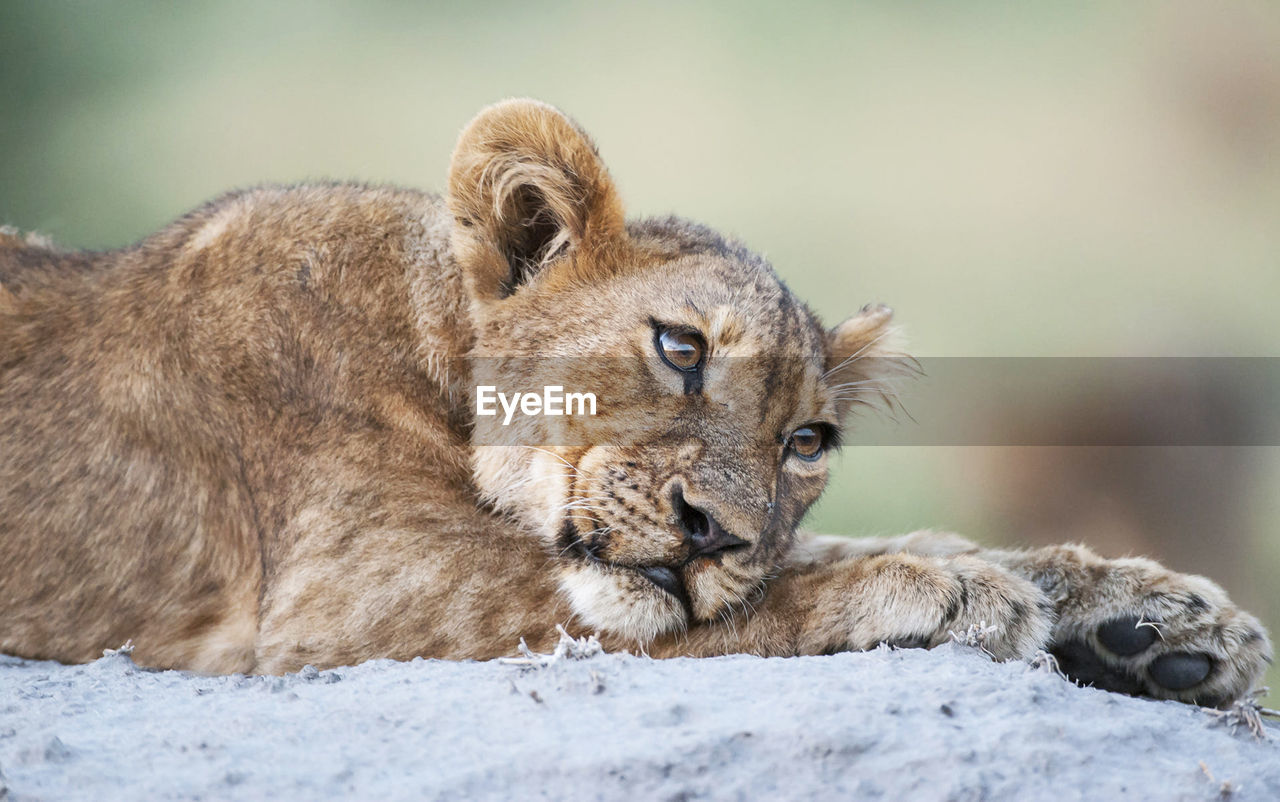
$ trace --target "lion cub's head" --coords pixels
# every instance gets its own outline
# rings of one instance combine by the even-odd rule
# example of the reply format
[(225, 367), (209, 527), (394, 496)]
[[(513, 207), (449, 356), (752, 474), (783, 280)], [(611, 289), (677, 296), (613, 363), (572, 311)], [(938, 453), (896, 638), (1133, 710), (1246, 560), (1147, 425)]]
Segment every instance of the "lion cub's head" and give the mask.
[(901, 363), (890, 358), (888, 309), (870, 307), (829, 332), (775, 275), (764, 259), (705, 228), (673, 218), (626, 223), (614, 185), (589, 138), (567, 117), (544, 103), (513, 99), (484, 110), (461, 135), (450, 169), (449, 205), (454, 218), (452, 246), (470, 295), (477, 330), (472, 380), (506, 393), (542, 393), (547, 386), (596, 396), (595, 415), (504, 414), (475, 418), (473, 476), (493, 507), (520, 520), (548, 540), (561, 586), (585, 624), (644, 643), (660, 633), (727, 615), (749, 603), (789, 550), (797, 524), (827, 483), (829, 452), (838, 444), (843, 417), (852, 405), (882, 397), (882, 380)]

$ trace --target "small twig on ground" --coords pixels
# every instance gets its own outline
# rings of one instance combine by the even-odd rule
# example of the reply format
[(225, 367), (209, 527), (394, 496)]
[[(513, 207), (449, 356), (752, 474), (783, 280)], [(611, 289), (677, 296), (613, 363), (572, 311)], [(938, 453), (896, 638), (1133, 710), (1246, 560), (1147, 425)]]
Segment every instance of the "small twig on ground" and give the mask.
[(558, 623), (555, 627), (561, 636), (552, 653), (544, 654), (532, 651), (521, 637), (518, 649), (521, 657), (499, 658), (500, 663), (531, 668), (542, 668), (566, 659), (578, 660), (590, 658), (603, 652), (603, 648), (594, 634), (583, 638), (574, 638)]
[(1262, 718), (1266, 716), (1273, 717), (1280, 716), (1277, 712), (1262, 707), (1257, 699), (1267, 693), (1267, 688), (1261, 688), (1252, 692), (1248, 697), (1236, 701), (1226, 711), (1212, 708), (1200, 708), (1216, 720), (1228, 726), (1233, 735), (1239, 727), (1245, 727), (1257, 740), (1267, 740), (1267, 733)]
[(1061, 669), (1056, 657), (1047, 651), (1039, 650), (1027, 661), (1029, 670), (1037, 672), (1052, 674), (1063, 680), (1068, 680), (1067, 676)]
[(122, 646), (116, 649), (103, 649), (103, 657), (109, 657), (119, 655), (129, 656), (133, 653), (135, 646), (132, 639), (128, 639)]
[[(1275, 710), (1263, 707), (1258, 704), (1257, 711), (1260, 716), (1275, 719), (1280, 719), (1280, 710)], [(1264, 686), (1254, 691), (1251, 695), (1255, 700), (1264, 697), (1268, 694), (1270, 689)]]
[(984, 620), (975, 624), (971, 624), (964, 632), (959, 634), (953, 630), (949, 630), (948, 633), (953, 642), (966, 646), (977, 648), (995, 660), (994, 654), (986, 648), (987, 639), (993, 634), (997, 632), (999, 628), (994, 625), (988, 626)]
[[(1224, 799), (1229, 797), (1240, 790), (1240, 787), (1228, 779), (1223, 781), (1219, 785), (1219, 798)], [(1204, 761), (1199, 761), (1199, 766), (1202, 772), (1211, 783), (1218, 783), (1212, 772)]]

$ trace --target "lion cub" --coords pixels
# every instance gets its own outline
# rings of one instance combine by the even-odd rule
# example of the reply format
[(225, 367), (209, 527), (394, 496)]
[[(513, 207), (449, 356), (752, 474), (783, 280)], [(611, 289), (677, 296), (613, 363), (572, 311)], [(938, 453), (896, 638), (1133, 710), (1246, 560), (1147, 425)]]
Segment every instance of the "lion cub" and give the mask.
[[(6, 231), (0, 247), (0, 652), (82, 662), (132, 638), (139, 663), (212, 672), (279, 672), (387, 657), (489, 658), (510, 653), (520, 638), (545, 648), (556, 623), (650, 655), (816, 654), (893, 644), (929, 647), (975, 625), (989, 630), (984, 646), (1001, 660), (1053, 649), (1068, 672), (1101, 688), (1220, 705), (1251, 690), (1270, 652), (1264, 630), (1208, 579), (1172, 573), (1145, 559), (1105, 560), (1080, 547), (985, 552), (954, 536), (921, 533), (884, 541), (808, 537), (795, 528), (827, 483), (828, 459), (852, 406), (873, 400), (886, 376), (899, 368), (888, 309), (874, 306), (827, 330), (757, 255), (703, 227), (674, 218), (626, 221), (614, 184), (586, 134), (552, 106), (516, 99), (485, 109), (459, 137), (445, 195), (345, 184), (266, 187), (225, 195), (129, 249), (100, 253), (72, 252)], [(552, 364), (558, 389), (599, 391), (594, 416), (476, 415), (477, 386), (540, 392)]]

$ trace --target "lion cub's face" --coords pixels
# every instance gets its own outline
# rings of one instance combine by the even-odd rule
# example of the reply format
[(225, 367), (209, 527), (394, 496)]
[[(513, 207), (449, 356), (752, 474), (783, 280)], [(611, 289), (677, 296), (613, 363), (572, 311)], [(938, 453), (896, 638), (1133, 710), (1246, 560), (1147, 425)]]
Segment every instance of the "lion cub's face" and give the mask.
[(791, 546), (795, 527), (826, 484), (830, 451), (837, 445), (842, 416), (849, 406), (878, 392), (889, 316), (883, 307), (866, 311), (829, 333), (781, 283), (761, 258), (705, 229), (673, 219), (626, 225), (611, 182), (587, 137), (556, 110), (530, 101), (510, 101), (483, 112), (461, 136), (450, 175), (450, 206), (455, 218), (453, 247), (467, 278), (477, 329), (472, 376), (476, 383), (540, 394), (547, 385), (595, 396), (595, 416), (478, 416), (473, 437), (475, 478), (495, 508), (518, 517), (548, 540), (561, 586), (577, 614), (587, 625), (645, 642), (658, 634), (747, 608)]

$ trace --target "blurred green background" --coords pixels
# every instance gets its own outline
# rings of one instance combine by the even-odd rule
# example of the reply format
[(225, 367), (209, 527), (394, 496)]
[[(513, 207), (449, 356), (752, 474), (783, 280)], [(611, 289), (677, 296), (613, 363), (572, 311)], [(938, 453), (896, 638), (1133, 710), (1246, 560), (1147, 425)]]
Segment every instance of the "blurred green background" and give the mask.
[[(563, 107), (594, 134), (633, 214), (678, 213), (733, 233), (770, 257), (783, 277), (831, 323), (871, 300), (892, 304), (919, 354), (931, 356), (1280, 356), (1280, 10), (1276, 3), (718, 3), (695, 4), (328, 2), (9, 2), (0, 15), (0, 220), (79, 247), (125, 246), (223, 190), (250, 184), (318, 178), (359, 179), (439, 189), (457, 130), (481, 107), (505, 96), (533, 95)], [(1085, 539), (1106, 553), (1143, 552), (1182, 570), (1208, 572), (1274, 628), (1280, 625), (1280, 448), (1103, 450), (904, 447), (848, 448), (810, 525), (832, 533), (895, 533), (928, 526), (956, 529), (990, 544)], [(1202, 492), (1216, 525), (1158, 513), (1177, 494)], [(1083, 487), (1107, 465), (1109, 481)]]

